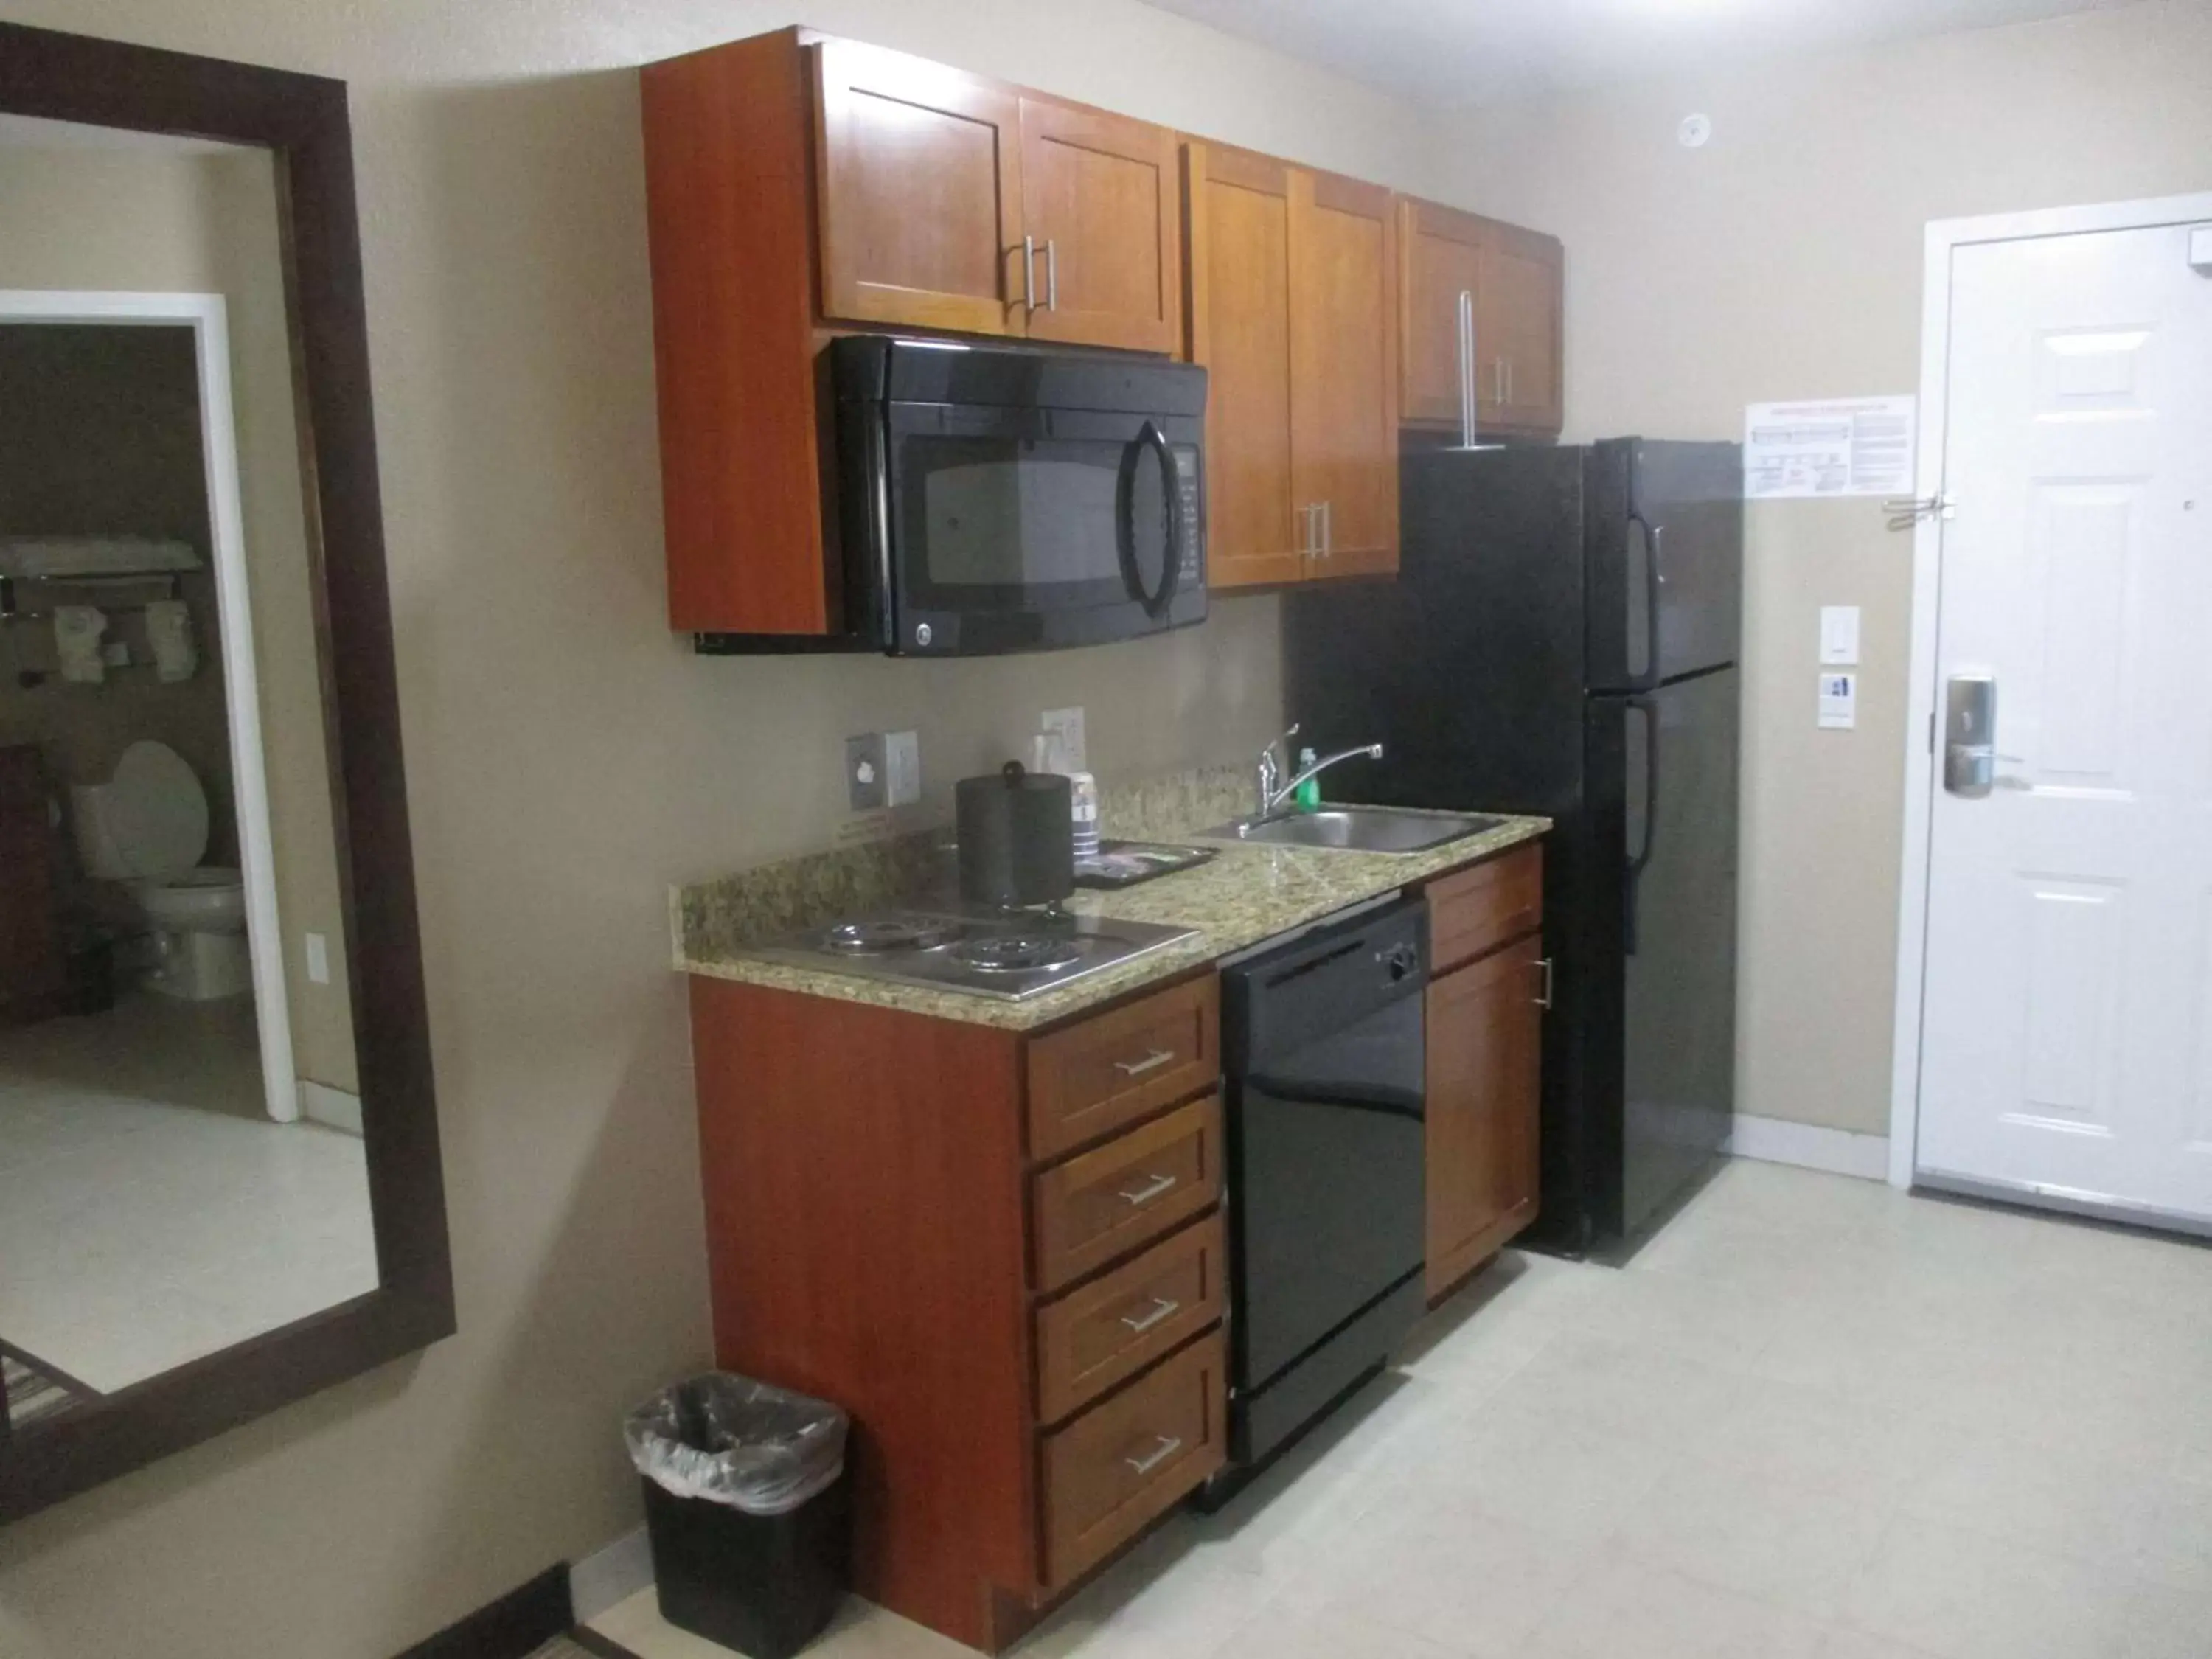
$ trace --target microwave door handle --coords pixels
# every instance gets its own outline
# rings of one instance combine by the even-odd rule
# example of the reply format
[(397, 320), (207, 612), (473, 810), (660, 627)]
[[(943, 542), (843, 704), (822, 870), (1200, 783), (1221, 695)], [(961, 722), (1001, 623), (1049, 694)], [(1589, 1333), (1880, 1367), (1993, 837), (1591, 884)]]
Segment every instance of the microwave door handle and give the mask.
[[(1124, 575), (1132, 595), (1140, 601), (1148, 616), (1156, 619), (1164, 616), (1177, 591), (1182, 556), (1181, 517), (1176, 511), (1176, 471), (1172, 446), (1155, 422), (1146, 419), (1138, 436), (1124, 453), (1118, 492), (1118, 538)], [(1164, 568), (1158, 593), (1147, 592), (1137, 558), (1135, 541), (1135, 477), (1140, 457), (1148, 450), (1157, 454), (1162, 471), (1164, 550)]]

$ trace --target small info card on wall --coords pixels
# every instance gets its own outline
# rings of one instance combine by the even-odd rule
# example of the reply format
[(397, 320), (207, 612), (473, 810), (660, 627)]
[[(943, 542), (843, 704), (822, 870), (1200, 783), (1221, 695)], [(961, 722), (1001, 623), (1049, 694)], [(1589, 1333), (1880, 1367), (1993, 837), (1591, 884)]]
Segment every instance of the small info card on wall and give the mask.
[(1914, 483), (1916, 398), (1907, 395), (1805, 402), (1756, 404), (1747, 406), (1744, 446), (1745, 494), (1749, 500), (1910, 495)]

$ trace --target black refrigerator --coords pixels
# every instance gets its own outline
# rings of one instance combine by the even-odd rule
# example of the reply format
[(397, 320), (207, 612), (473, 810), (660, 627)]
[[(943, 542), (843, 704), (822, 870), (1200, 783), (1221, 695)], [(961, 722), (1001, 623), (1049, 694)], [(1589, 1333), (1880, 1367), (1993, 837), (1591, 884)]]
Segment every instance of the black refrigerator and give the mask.
[(1345, 797), (1382, 804), (1542, 813), (1558, 823), (1546, 846), (1546, 946), (1554, 963), (1553, 1009), (1545, 1024), (1541, 1215), (1527, 1242), (1577, 1254), (1635, 1238), (1709, 1169), (1727, 1137), (1733, 1112), (1742, 540), (1741, 464), (1738, 446), (1622, 439), (1583, 447), (1439, 451), (1402, 460), (1402, 563), (1398, 580), (1295, 592), (1285, 599), (1285, 670), (1291, 714), (1317, 750), (1381, 740), (1386, 757), (1343, 774)]

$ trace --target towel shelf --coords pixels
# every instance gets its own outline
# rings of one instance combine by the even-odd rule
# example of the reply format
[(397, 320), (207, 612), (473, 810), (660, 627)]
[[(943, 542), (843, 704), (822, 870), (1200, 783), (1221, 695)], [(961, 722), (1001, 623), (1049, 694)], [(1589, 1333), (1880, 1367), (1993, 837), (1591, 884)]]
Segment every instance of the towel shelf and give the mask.
[[(183, 597), (179, 573), (162, 572), (139, 574), (118, 573), (82, 576), (41, 578), (17, 578), (0, 575), (0, 623), (51, 620), (53, 611), (23, 607), (21, 591), (26, 586), (41, 590), (56, 589), (105, 593), (115, 591), (155, 586), (161, 588), (158, 599), (173, 600)], [(100, 608), (108, 612), (143, 612), (155, 600), (145, 599), (119, 604), (103, 600)]]

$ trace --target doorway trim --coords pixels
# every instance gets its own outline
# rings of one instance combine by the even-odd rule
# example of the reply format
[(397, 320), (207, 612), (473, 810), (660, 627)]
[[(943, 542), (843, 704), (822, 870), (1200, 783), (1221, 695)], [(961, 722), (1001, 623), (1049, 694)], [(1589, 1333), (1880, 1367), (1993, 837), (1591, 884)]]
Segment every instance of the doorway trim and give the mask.
[[(1904, 1189), (1914, 1185), (1922, 1055), (1933, 798), (1939, 770), (1936, 757), (1942, 517), (1932, 513), (1918, 519), (1913, 535), (1910, 669), (1888, 1161), (1888, 1184)], [(1923, 501), (1944, 495), (1953, 254), (1971, 245), (2166, 227), (2212, 221), (2212, 192), (2197, 194), (1929, 222), (1925, 228), (1918, 435), (1914, 495)]]
[(207, 498), (237, 825), (258, 1041), (268, 1116), (278, 1122), (294, 1122), (301, 1115), (274, 868), (273, 836), (266, 775), (232, 393), (226, 301), (221, 295), (198, 293), (0, 290), (0, 323), (131, 326), (187, 326), (193, 330)]

